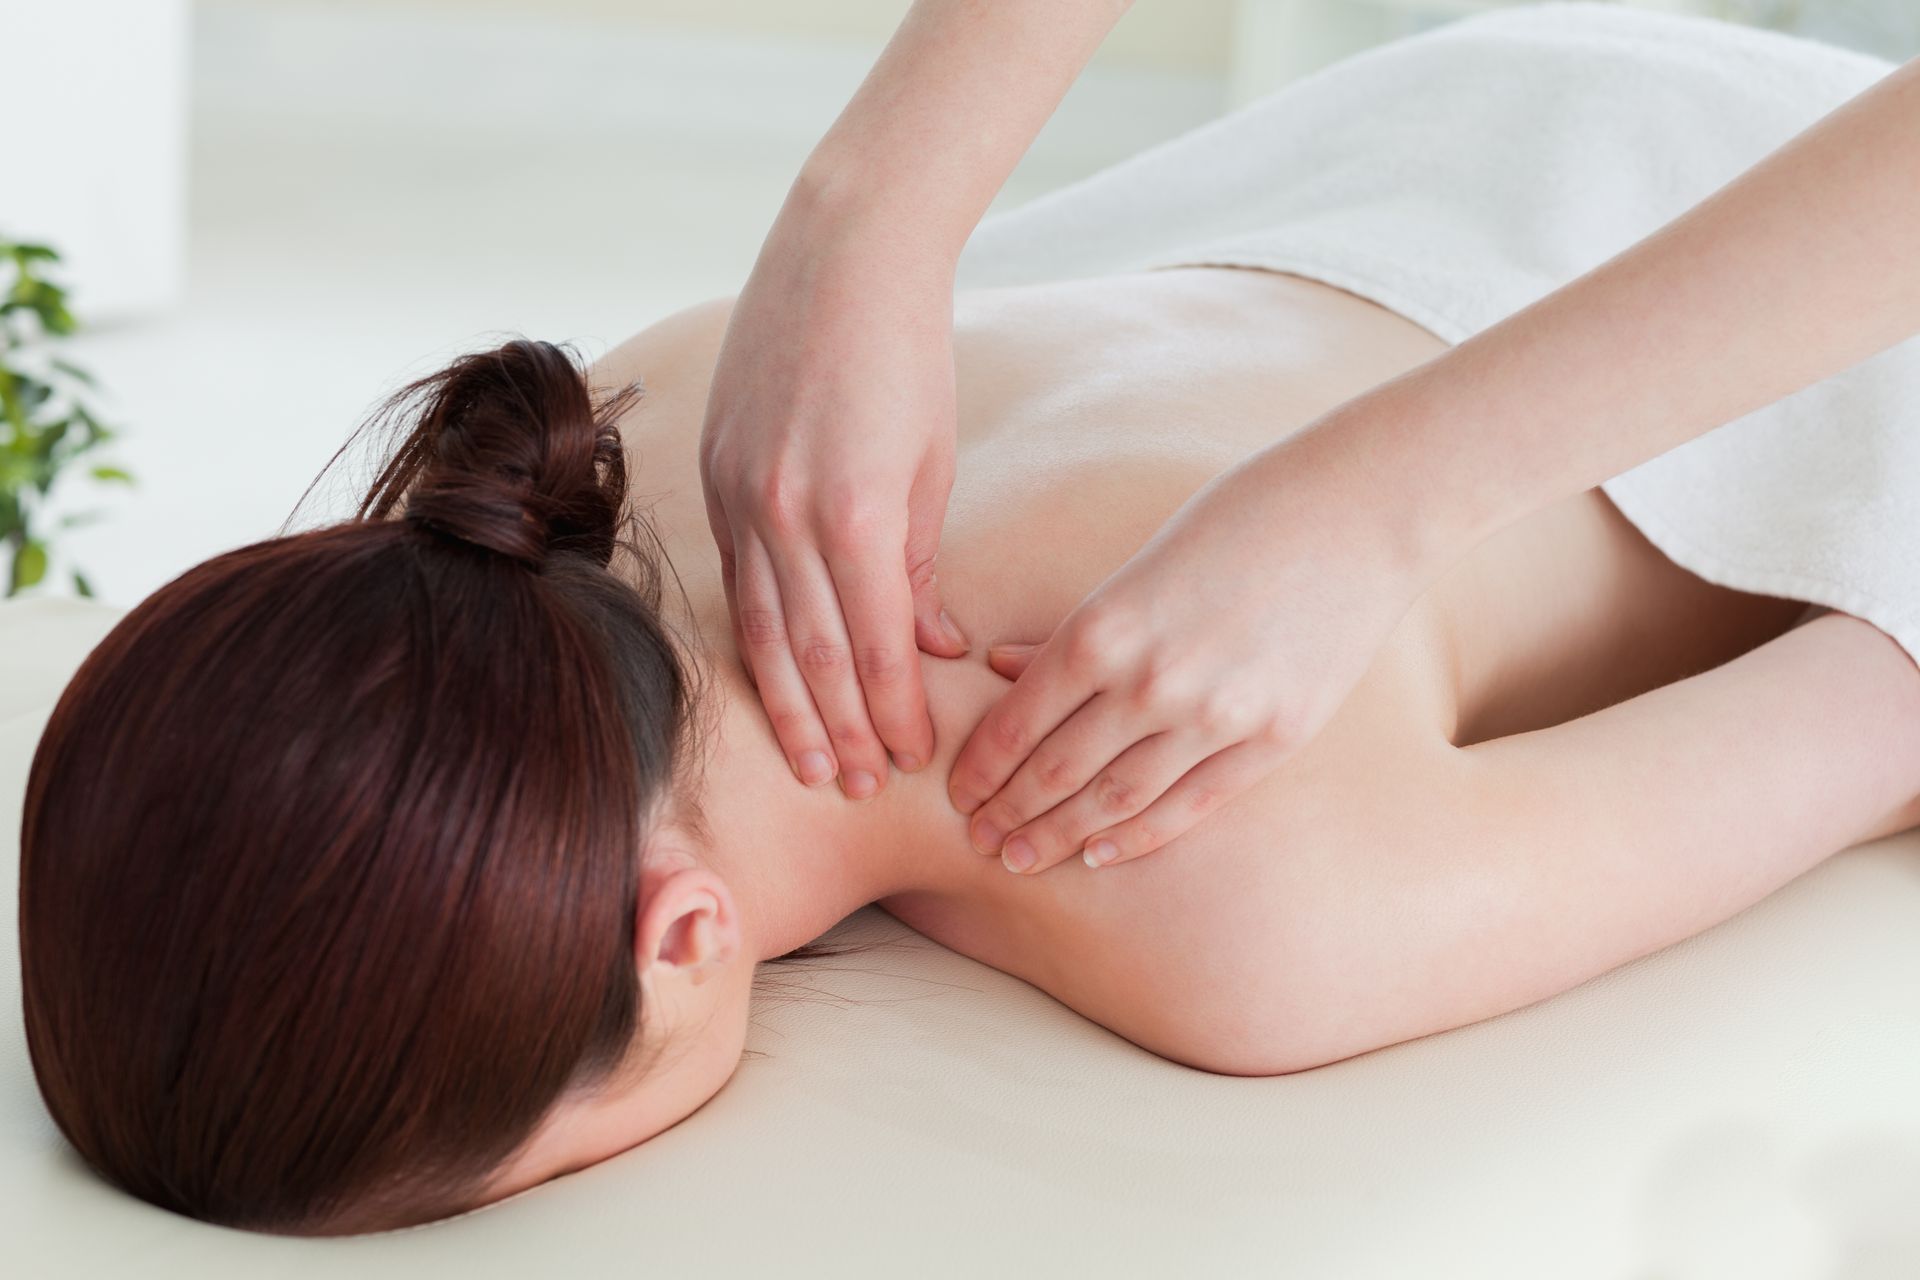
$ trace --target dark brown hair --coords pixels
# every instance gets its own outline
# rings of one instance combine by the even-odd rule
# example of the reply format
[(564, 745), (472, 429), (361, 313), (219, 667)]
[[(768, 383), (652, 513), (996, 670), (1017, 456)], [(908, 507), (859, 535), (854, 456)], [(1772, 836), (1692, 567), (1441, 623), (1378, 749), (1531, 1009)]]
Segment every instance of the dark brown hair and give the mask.
[(632, 1066), (640, 1012), (633, 948), (640, 848), (686, 752), (692, 679), (661, 618), (658, 566), (637, 542), (617, 421), (636, 391), (596, 397), (567, 349), (519, 340), (466, 358), (396, 394), (380, 417), (401, 439), (352, 520), (235, 549), (187, 571), (134, 608), (85, 660), (59, 701), (33, 759), (24, 809), (19, 907), (26, 1030), (37, 1081), (59, 1129), (105, 1178), (154, 1204), (228, 1226), (296, 1233), (357, 1231), (421, 1221), (462, 1209), (561, 1097)]

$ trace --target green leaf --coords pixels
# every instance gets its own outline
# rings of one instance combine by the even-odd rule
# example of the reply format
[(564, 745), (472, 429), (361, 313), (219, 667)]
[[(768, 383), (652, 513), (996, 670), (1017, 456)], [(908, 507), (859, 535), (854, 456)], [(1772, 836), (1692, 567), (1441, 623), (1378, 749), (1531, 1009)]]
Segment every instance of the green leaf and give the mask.
[(48, 333), (65, 336), (74, 333), (78, 327), (77, 321), (65, 304), (64, 296), (59, 291), (43, 285), (39, 298), (33, 307), (42, 325)]
[(57, 262), (61, 260), (59, 253), (50, 246), (44, 244), (23, 242), (10, 244), (7, 250), (15, 260), (24, 264), (36, 261), (49, 262)]
[(96, 480), (129, 484), (134, 484), (134, 477), (124, 469), (116, 466), (106, 465), (98, 465), (91, 468), (91, 474)]
[(56, 358), (49, 361), (50, 367), (89, 388), (97, 387), (97, 382), (94, 376), (88, 371), (63, 359)]
[(72, 424), (69, 419), (43, 424), (39, 432), (35, 448), (36, 455), (43, 460), (50, 460)]
[(44, 577), (47, 567), (47, 554), (45, 546), (39, 541), (29, 539), (16, 552), (12, 572), (12, 582), (15, 590), (34, 586)]
[(64, 291), (48, 282), (23, 275), (14, 284), (9, 293), (9, 304), (21, 305), (34, 312), (43, 328), (50, 334), (66, 335), (74, 332), (77, 326), (73, 316), (67, 308)]
[(87, 577), (76, 568), (72, 573), (73, 584), (77, 592), (81, 597), (90, 599), (95, 597), (95, 590)]
[(111, 438), (114, 434), (107, 426), (100, 422), (85, 405), (75, 404), (73, 408), (73, 418), (81, 423), (85, 429), (86, 448), (101, 443)]
[(98, 510), (90, 510), (63, 515), (57, 523), (60, 528), (76, 528), (96, 523), (105, 516), (105, 512)]

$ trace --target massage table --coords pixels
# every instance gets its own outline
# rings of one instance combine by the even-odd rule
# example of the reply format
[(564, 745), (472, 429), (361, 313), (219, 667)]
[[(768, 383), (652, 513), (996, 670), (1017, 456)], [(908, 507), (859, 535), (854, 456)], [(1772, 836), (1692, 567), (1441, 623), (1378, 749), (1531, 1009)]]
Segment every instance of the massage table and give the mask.
[(868, 908), (837, 931), (867, 949), (809, 966), (775, 966), (737, 1075), (705, 1108), (639, 1149), (461, 1218), (390, 1234), (338, 1239), (279, 1238), (216, 1228), (151, 1207), (100, 1182), (59, 1138), (34, 1085), (20, 1019), (15, 870), (21, 797), (36, 740), (67, 678), (123, 611), (87, 601), (41, 599), (0, 603), (0, 822), (6, 833), (0, 1058), (0, 1277), (257, 1278), (787, 1276), (851, 1277), (1137, 1276), (1671, 1280), (1920, 1277), (1920, 834), (1848, 850), (1722, 926), (1518, 1012), (1289, 1077), (1217, 1077), (1165, 1062), (1082, 1018), (1026, 984), (943, 949)]

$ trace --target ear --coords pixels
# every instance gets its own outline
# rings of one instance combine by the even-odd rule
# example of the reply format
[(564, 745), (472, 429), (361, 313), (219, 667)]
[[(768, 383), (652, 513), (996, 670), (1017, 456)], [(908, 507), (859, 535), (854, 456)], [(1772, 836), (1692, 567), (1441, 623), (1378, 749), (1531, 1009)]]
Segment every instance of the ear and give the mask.
[(718, 973), (740, 954), (741, 944), (738, 917), (731, 894), (724, 882), (711, 871), (681, 856), (659, 859), (661, 865), (643, 867), (636, 931), (636, 964), (644, 976), (650, 969), (656, 977), (669, 975), (684, 978), (697, 985)]

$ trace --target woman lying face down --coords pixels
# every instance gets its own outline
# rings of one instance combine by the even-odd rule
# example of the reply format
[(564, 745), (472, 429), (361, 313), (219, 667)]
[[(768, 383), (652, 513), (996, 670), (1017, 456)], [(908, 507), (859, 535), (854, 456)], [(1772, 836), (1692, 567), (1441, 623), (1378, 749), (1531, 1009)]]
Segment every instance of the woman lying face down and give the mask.
[[(663, 325), (603, 362), (593, 387), (560, 348), (524, 341), (464, 359), (400, 398), (401, 442), (353, 521), (237, 549), (190, 570), (132, 610), (84, 662), (47, 725), (29, 780), (22, 837), (21, 926), (26, 1023), (36, 1076), (54, 1119), (89, 1165), (144, 1200), (216, 1223), (302, 1235), (367, 1231), (449, 1216), (630, 1148), (690, 1115), (724, 1085), (741, 1056), (754, 970), (874, 901), (940, 943), (1027, 980), (1142, 1047), (1204, 1070), (1263, 1075), (1311, 1067), (1520, 1007), (1719, 921), (1850, 842), (1906, 824), (1920, 766), (1920, 675), (1869, 625), (1835, 614), (1796, 627), (1800, 604), (1713, 589), (1660, 557), (1594, 492), (1487, 543), (1411, 612), (1329, 727), (1275, 775), (1150, 859), (1096, 870), (1074, 860), (1042, 875), (1013, 874), (948, 800), (946, 766), (1007, 680), (979, 659), (923, 660), (940, 751), (863, 802), (796, 783), (734, 651), (695, 476), (699, 411), (726, 314), (710, 307)], [(969, 298), (957, 327), (962, 457), (941, 567), (947, 599), (977, 637), (1038, 639), (1207, 479), (1259, 442), (1430, 355), (1439, 344), (1400, 319), (1334, 290), (1275, 275), (1202, 269)], [(654, 523), (637, 526), (627, 490), (628, 451), (647, 457)], [(1229, 566), (1244, 589), (1260, 589), (1259, 566)]]
[[(129, 614), (76, 675), (36, 755), (23, 831), (22, 906), (28, 1035), (40, 1081), (61, 1128), (94, 1167), (146, 1200), (212, 1221), (268, 1230), (352, 1232), (460, 1209), (562, 1096), (660, 1068), (641, 1126), (665, 1127), (716, 1089), (740, 1048), (745, 964), (727, 963), (738, 936), (725, 888), (666, 851), (643, 866), (636, 853), (660, 828), (694, 739), (692, 677), (659, 620), (657, 582), (634, 588), (605, 569), (628, 515), (615, 401), (596, 408), (567, 356), (545, 344), (520, 343), (460, 363), (408, 395), (419, 422), (365, 503), (378, 516), (409, 494), (405, 520), (370, 519), (239, 549), (190, 570)], [(707, 1037), (642, 1035), (670, 1009), (711, 1023)], [(647, 1062), (672, 1041), (678, 1061)]]
[[(95, 1169), (145, 1200), (217, 1223), (287, 1233), (353, 1233), (444, 1217), (605, 1158), (674, 1125), (718, 1092), (740, 1062), (755, 962), (795, 950), (858, 906), (940, 878), (910, 871), (936, 825), (962, 851), (965, 831), (934, 772), (862, 806), (794, 784), (737, 664), (714, 669), (668, 621), (663, 558), (629, 506), (618, 420), (637, 392), (598, 396), (561, 348), (516, 341), (405, 389), (388, 408), (406, 435), (352, 523), (238, 549), (189, 571), (130, 613), (76, 674), (37, 753), (26, 811), (22, 895), (29, 1038), (41, 1087), (63, 1131)], [(979, 668), (965, 678), (981, 701), (1006, 682)], [(700, 796), (710, 780), (722, 801), (710, 819)]]

